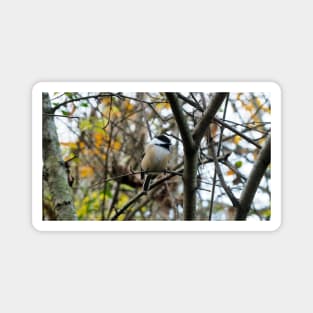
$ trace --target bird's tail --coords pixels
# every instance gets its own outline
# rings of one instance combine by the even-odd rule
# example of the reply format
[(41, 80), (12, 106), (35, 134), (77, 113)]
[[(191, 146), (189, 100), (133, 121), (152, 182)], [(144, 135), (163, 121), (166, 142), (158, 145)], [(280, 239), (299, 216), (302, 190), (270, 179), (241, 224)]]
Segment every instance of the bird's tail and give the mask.
[(152, 178), (151, 175), (147, 175), (143, 185), (143, 189), (144, 191), (148, 191), (150, 184)]

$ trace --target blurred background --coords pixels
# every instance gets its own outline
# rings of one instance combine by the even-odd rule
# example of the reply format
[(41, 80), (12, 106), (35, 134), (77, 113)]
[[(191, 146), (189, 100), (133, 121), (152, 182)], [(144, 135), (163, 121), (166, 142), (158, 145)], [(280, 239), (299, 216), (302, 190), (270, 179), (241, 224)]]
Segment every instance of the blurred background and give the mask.
[[(122, 214), (118, 216), (118, 220), (183, 220), (183, 186), (181, 174), (183, 167), (184, 152), (178, 129), (165, 93), (114, 93), (110, 92), (86, 93), (72, 92), (60, 93), (56, 92), (49, 95), (56, 125), (63, 159), (67, 165), (70, 184), (72, 188), (77, 216), (79, 220), (110, 220), (137, 194), (141, 191), (140, 164), (144, 151), (144, 147), (155, 135), (166, 134), (172, 141), (171, 156), (168, 169), (179, 173), (152, 190), (148, 195), (140, 198)], [(213, 138), (214, 150), (218, 157), (225, 181), (238, 200), (260, 150), (271, 131), (271, 102), (269, 93), (231, 93), (218, 112), (217, 117), (225, 122), (221, 125), (214, 121), (210, 126), (210, 130), (202, 141), (199, 154), (197, 201), (196, 220), (234, 220), (235, 211), (216, 174), (211, 150), (209, 146), (209, 136)], [(211, 99), (213, 93), (177, 93), (191, 131), (199, 120)], [(270, 184), (270, 166), (260, 184), (247, 219), (269, 220), (271, 215), (270, 202), (271, 191)], [(45, 220), (55, 219), (51, 197), (48, 186), (44, 184), (43, 216)], [(163, 176), (161, 172), (158, 178)]]

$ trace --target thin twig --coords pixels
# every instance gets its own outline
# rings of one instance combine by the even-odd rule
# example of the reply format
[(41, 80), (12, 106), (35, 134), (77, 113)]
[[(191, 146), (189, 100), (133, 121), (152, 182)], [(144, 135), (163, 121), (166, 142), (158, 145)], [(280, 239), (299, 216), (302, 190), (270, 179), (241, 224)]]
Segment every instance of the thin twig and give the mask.
[(104, 220), (105, 218), (104, 213), (106, 204), (107, 192), (107, 183), (106, 178), (108, 174), (109, 161), (110, 151), (112, 139), (113, 131), (114, 127), (111, 125), (110, 129), (109, 140), (106, 152), (105, 167), (104, 165), (105, 180), (103, 188), (103, 193), (104, 195), (101, 208), (101, 220)]
[[(214, 169), (213, 183), (211, 195), (211, 199), (210, 203), (208, 220), (210, 220), (212, 219), (213, 207), (214, 197), (215, 193), (216, 179), (217, 174), (216, 165)], [(218, 143), (217, 154), (212, 155), (214, 162), (219, 157), (222, 141), (224, 126), (222, 126), (220, 131), (220, 135)], [(228, 93), (226, 98), (225, 105), (225, 106), (223, 114), (223, 120), (225, 120), (226, 116), (227, 109), (228, 105), (229, 94)], [(212, 143), (211, 132), (210, 134), (209, 139)]]
[(105, 179), (102, 181), (94, 184), (90, 186), (92, 188), (99, 185), (109, 181), (115, 180), (119, 180), (121, 178), (128, 176), (140, 174), (158, 173), (167, 173), (179, 176), (182, 176), (182, 171), (176, 171), (164, 170), (162, 171), (134, 171), (123, 174), (118, 176), (112, 177)]
[[(122, 93), (116, 93), (109, 92), (105, 93), (101, 93), (97, 95), (86, 96), (67, 100), (57, 105), (52, 109), (53, 111), (54, 112), (63, 106), (64, 106), (69, 103), (75, 102), (83, 100), (92, 99), (96, 99), (103, 98), (107, 96), (113, 96), (118, 98), (129, 99), (138, 102), (147, 103), (145, 104), (151, 105), (160, 103), (164, 103), (167, 101), (153, 101), (151, 102), (143, 100), (140, 100), (133, 97), (123, 95)], [(150, 107), (158, 114), (152, 106)]]
[(107, 217), (109, 218), (118, 199), (118, 196), (120, 189), (121, 182), (119, 181), (117, 181), (116, 186), (113, 197), (111, 202), (110, 207), (108, 211)]
[(214, 150), (214, 145), (213, 145), (211, 140), (210, 139), (209, 145), (211, 152), (212, 155), (214, 159), (215, 168), (221, 184), (227, 195), (231, 201), (234, 207), (240, 210), (240, 205), (239, 201), (234, 195), (231, 190), (227, 185), (224, 179), (221, 169)]
[(54, 114), (43, 112), (44, 115), (53, 116), (51, 117), (56, 117), (71, 118), (75, 118), (79, 119), (81, 117), (76, 116), (64, 115)]
[(258, 148), (259, 149), (263, 148), (257, 143), (253, 140), (245, 135), (244, 134), (233, 127), (229, 125), (223, 121), (216, 117), (214, 117), (213, 120), (214, 121), (226, 128), (227, 128), (241, 137)]
[(196, 102), (186, 97), (180, 93), (177, 93), (178, 98), (179, 98), (189, 104), (196, 109), (202, 112), (203, 112), (203, 110), (201, 106)]
[[(135, 202), (144, 195), (148, 194), (147, 193), (146, 191), (142, 191), (133, 197), (129, 202), (125, 204), (123, 208), (122, 208), (113, 216), (111, 220), (117, 220), (118, 217), (122, 214)], [(149, 190), (151, 190), (169, 179), (176, 175), (177, 174), (170, 174), (152, 184), (151, 185)]]
[[(110, 123), (111, 122), (111, 118), (112, 104), (113, 100), (112, 102), (112, 97), (111, 95), (110, 101), (110, 105), (108, 118), (107, 123), (103, 126), (103, 130), (105, 130)], [(102, 111), (101, 114), (103, 115)]]
[(55, 97), (50, 99), (51, 102), (65, 95), (65, 93), (63, 93)]

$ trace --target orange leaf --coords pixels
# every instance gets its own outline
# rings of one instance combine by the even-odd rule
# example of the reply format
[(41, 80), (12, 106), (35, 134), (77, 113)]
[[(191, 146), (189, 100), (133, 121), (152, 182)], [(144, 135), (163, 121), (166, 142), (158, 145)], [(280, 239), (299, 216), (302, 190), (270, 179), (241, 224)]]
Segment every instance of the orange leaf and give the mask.
[(95, 132), (93, 136), (94, 136), (95, 144), (96, 147), (100, 147), (103, 144), (104, 140), (104, 134), (101, 132)]
[(217, 128), (218, 130), (217, 124), (213, 123), (212, 124), (211, 122), (210, 127), (211, 136), (214, 137), (216, 136)]
[(80, 141), (79, 144), (80, 149), (84, 149), (85, 147), (85, 143)]
[(227, 176), (231, 176), (235, 174), (235, 172), (231, 169), (229, 169), (226, 173)]

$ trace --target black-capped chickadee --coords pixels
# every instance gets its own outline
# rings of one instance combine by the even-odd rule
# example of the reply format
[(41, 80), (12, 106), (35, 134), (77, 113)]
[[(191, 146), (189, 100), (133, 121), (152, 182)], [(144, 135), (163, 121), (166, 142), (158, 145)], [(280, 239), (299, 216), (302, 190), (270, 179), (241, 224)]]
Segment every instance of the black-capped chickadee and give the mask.
[[(164, 135), (160, 135), (152, 139), (150, 143), (146, 145), (145, 149), (145, 153), (141, 163), (142, 170), (147, 171), (161, 171), (165, 170), (170, 156), (170, 147), (171, 143), (168, 137)], [(148, 191), (151, 179), (157, 176), (158, 173), (152, 174), (154, 173), (149, 173), (146, 178), (143, 187), (143, 191)], [(141, 174), (142, 180), (144, 177), (144, 173)]]

